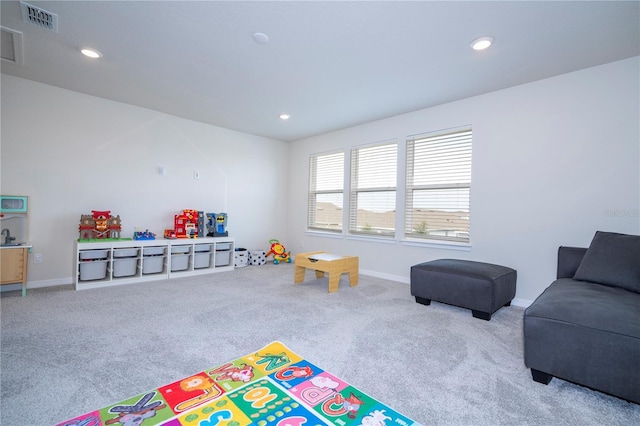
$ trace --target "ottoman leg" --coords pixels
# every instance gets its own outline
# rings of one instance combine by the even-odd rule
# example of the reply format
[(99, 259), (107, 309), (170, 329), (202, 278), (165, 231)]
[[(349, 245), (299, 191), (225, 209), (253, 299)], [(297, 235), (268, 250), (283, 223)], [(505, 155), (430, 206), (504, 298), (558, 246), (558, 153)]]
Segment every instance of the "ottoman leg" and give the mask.
[(430, 305), (431, 301), (432, 300), (428, 299), (416, 296), (415, 298), (417, 303), (419, 303), (425, 305)]
[(508, 302), (502, 306), (506, 307), (510, 307), (511, 305), (511, 301)]
[(550, 382), (553, 377), (553, 376), (547, 373), (545, 373), (541, 371), (533, 369), (531, 369), (531, 371), (532, 377), (534, 381), (546, 385)]
[(474, 318), (482, 319), (483, 320), (490, 321), (491, 317), (491, 314), (486, 312), (476, 311), (478, 310), (472, 310), (472, 314)]

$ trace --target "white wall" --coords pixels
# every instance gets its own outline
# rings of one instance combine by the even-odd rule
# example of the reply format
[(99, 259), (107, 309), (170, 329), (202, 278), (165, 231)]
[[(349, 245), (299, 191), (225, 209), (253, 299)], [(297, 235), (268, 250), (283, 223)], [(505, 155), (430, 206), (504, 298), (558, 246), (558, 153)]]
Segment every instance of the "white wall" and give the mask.
[[(1, 89), (1, 194), (31, 196), (31, 218), (30, 235), (34, 250), (29, 259), (28, 285), (32, 287), (72, 282), (73, 241), (77, 239), (80, 216), (95, 210), (108, 210), (122, 217), (123, 237), (131, 237), (136, 227), (153, 231), (161, 238), (164, 229), (172, 227), (173, 215), (184, 209), (229, 213), (228, 230), (239, 248), (268, 248), (270, 238), (283, 238), (287, 229), (282, 213), (288, 197), (281, 184), (287, 180), (288, 145), (282, 142), (241, 133), (175, 117), (153, 111), (61, 89), (2, 74)], [(43, 264), (32, 264), (35, 252), (43, 255)], [(159, 175), (159, 166), (166, 167), (166, 176)], [(193, 179), (194, 171), (200, 171), (200, 180)]]
[[(635, 57), (561, 76), (298, 141), (291, 145), (291, 158), (289, 205), (290, 230), (288, 236), (290, 248), (296, 251), (322, 250), (359, 256), (361, 271), (409, 282), (410, 265), (438, 258), (458, 258), (502, 264), (518, 270), (516, 303), (528, 305), (555, 279), (557, 249), (559, 245), (588, 246), (596, 230), (640, 234), (640, 121), (639, 57)], [(404, 146), (405, 136), (472, 124), (473, 134), (473, 153), (471, 203), (471, 251), (409, 246), (398, 240), (390, 244), (349, 238), (328, 238), (306, 233), (308, 169), (308, 156), (313, 153), (335, 150), (395, 138)], [(399, 202), (398, 213), (404, 208)], [(404, 161), (402, 148), (400, 162)]]

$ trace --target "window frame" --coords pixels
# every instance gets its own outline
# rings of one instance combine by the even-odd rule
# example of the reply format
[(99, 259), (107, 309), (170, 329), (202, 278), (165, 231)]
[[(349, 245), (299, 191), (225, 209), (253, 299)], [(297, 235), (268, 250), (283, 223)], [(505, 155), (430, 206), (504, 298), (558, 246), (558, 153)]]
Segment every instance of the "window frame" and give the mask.
[[(385, 239), (394, 238), (397, 231), (396, 222), (398, 186), (398, 150), (399, 146), (397, 139), (392, 139), (370, 144), (353, 147), (350, 152), (350, 172), (348, 228), (349, 235), (367, 238), (381, 238)], [(358, 227), (358, 200), (360, 194), (373, 194), (376, 193), (393, 193), (393, 216), (392, 227), (389, 231), (379, 227), (373, 227), (369, 230), (362, 229)], [(394, 185), (371, 186), (359, 187), (361, 166), (365, 163), (360, 162), (364, 151), (393, 146), (393, 167)], [(375, 160), (388, 161), (388, 157), (380, 156)], [(372, 166), (371, 162), (365, 165)]]
[[(344, 230), (344, 184), (345, 162), (346, 156), (344, 150), (319, 153), (314, 153), (309, 155), (308, 195), (307, 206), (308, 210), (307, 215), (307, 231), (316, 232), (324, 232), (332, 234), (342, 234)], [(339, 227), (332, 227), (328, 222), (326, 226), (319, 226), (317, 220), (318, 195), (334, 195), (339, 196), (342, 205), (339, 208), (340, 214)], [(324, 176), (324, 182), (333, 180), (340, 183), (340, 188), (318, 189), (318, 160), (324, 158), (337, 157), (341, 155), (340, 167), (337, 167), (337, 175), (333, 174)], [(332, 160), (337, 162), (338, 160)]]
[[(404, 228), (404, 238), (427, 243), (454, 244), (470, 244), (471, 240), (470, 228), (471, 216), (471, 182), (472, 163), (473, 133), (471, 125), (457, 128), (409, 136), (406, 141), (405, 176), (405, 200), (403, 224)], [(460, 197), (456, 199), (455, 204), (465, 206), (467, 210), (450, 211), (447, 215), (446, 221), (455, 223), (460, 227), (460, 221), (467, 224), (462, 229), (451, 229), (433, 230), (445, 234), (429, 233), (428, 228), (417, 232), (414, 224), (415, 218), (414, 203), (417, 192), (422, 192), (423, 196), (431, 192), (441, 191), (440, 197), (448, 192), (452, 196), (457, 193)], [(460, 138), (459, 143), (445, 150), (445, 157), (435, 161), (436, 165), (445, 169), (445, 162), (456, 162), (456, 150), (459, 149), (460, 159), (464, 163), (463, 174), (455, 181), (425, 184), (415, 184), (414, 179), (417, 167), (426, 167), (425, 163), (416, 165), (416, 144), (425, 145), (431, 143), (453, 141)], [(437, 205), (430, 210), (439, 210)], [(435, 156), (435, 148), (431, 154)], [(442, 175), (438, 175), (438, 179), (442, 179)], [(460, 199), (467, 201), (461, 203)], [(447, 234), (453, 232), (453, 236)]]

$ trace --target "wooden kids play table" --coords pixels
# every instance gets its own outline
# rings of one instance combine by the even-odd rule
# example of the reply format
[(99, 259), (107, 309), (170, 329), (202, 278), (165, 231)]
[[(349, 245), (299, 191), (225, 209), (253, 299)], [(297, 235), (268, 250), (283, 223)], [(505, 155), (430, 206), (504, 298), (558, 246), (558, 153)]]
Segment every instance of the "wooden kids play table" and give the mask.
[(295, 274), (294, 281), (296, 285), (304, 281), (305, 273), (308, 268), (316, 271), (316, 278), (323, 278), (325, 272), (329, 274), (329, 293), (334, 292), (338, 290), (340, 277), (343, 273), (348, 273), (349, 277), (349, 283), (352, 287), (358, 285), (358, 275), (359, 259), (355, 256), (343, 256), (322, 252), (309, 252), (295, 255)]

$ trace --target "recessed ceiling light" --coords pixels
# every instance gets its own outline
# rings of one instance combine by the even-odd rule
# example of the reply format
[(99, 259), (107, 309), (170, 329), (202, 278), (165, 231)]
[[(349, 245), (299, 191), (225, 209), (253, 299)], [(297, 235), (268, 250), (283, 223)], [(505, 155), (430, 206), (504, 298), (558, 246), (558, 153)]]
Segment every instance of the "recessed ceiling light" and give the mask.
[(263, 33), (257, 32), (252, 35), (252, 36), (255, 42), (256, 41), (258, 43), (263, 44), (267, 43), (269, 41), (269, 37), (265, 34)]
[(482, 50), (486, 49), (490, 46), (491, 46), (494, 40), (494, 38), (490, 36), (483, 36), (485, 37), (480, 37), (472, 41), (470, 45), (472, 49), (477, 50)]
[(90, 48), (83, 48), (79, 51), (81, 51), (81, 53), (90, 58), (95, 59), (103, 57), (102, 53), (94, 49)]
[(280, 119), (284, 120), (288, 120), (291, 116), (288, 114), (282, 114), (278, 117), (280, 117)]

